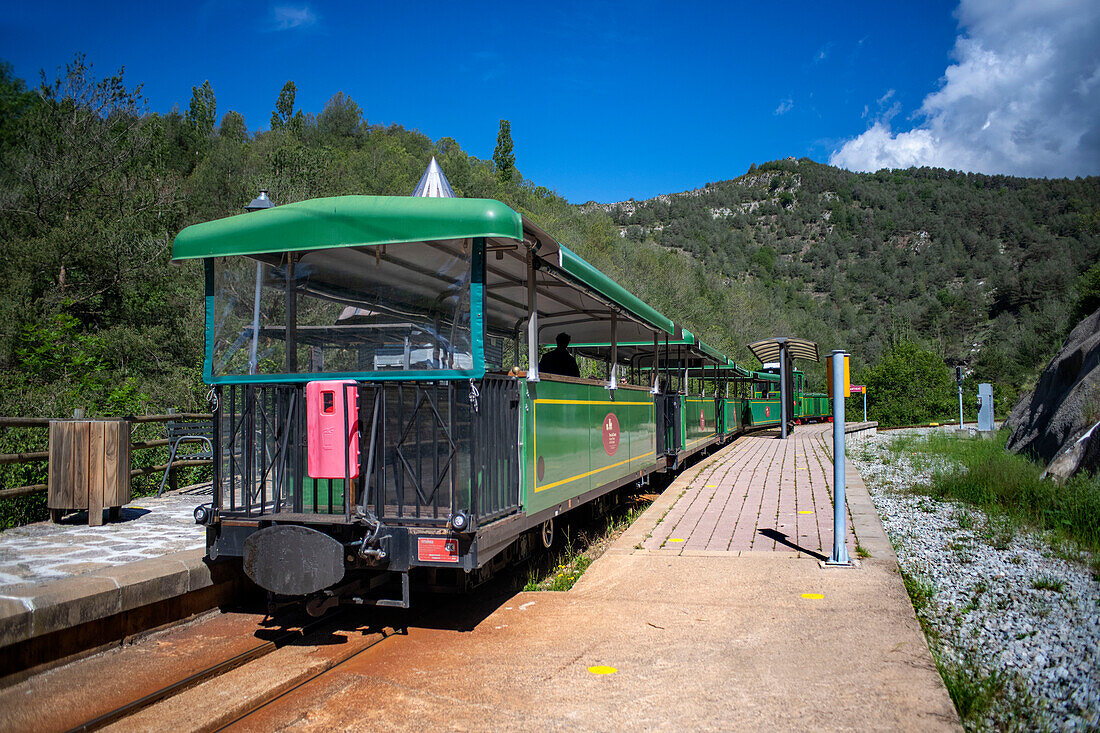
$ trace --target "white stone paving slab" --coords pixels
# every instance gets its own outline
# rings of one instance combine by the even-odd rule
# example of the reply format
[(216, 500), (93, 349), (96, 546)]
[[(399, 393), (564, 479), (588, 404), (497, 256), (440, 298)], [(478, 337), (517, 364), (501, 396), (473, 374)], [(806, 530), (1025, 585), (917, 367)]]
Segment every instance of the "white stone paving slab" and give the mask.
[(48, 582), (108, 567), (203, 547), (205, 530), (194, 522), (193, 511), (196, 506), (210, 501), (211, 485), (207, 483), (185, 488), (158, 498), (154, 496), (137, 498), (121, 510), (121, 521), (105, 523), (101, 526), (87, 526), (87, 512), (78, 512), (68, 515), (61, 524), (41, 522), (0, 532), (0, 591), (9, 586), (30, 582)]

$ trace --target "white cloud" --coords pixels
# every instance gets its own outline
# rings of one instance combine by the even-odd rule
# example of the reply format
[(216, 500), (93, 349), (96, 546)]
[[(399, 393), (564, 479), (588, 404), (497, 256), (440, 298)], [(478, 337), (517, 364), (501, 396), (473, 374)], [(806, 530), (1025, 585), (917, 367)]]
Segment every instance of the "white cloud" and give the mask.
[(793, 108), (793, 101), (790, 97), (781, 101), (775, 110), (773, 114), (776, 115), (782, 115), (789, 111)]
[(274, 6), (273, 11), (273, 29), (279, 31), (311, 26), (315, 24), (317, 20), (316, 16), (309, 6)]
[[(926, 165), (978, 172), (1050, 177), (1100, 174), (1100, 32), (1100, 4), (1093, 0), (1056, 0), (1006, 3), (1001, 0), (963, 0), (957, 12), (963, 33), (957, 38), (953, 53), (955, 63), (947, 68), (940, 89), (926, 96), (915, 116), (920, 123), (910, 129), (894, 132), (889, 119), (901, 108), (896, 104), (879, 116), (866, 132), (846, 142), (830, 156), (830, 164), (854, 170), (872, 170)], [(889, 92), (877, 101), (880, 108), (893, 96)]]

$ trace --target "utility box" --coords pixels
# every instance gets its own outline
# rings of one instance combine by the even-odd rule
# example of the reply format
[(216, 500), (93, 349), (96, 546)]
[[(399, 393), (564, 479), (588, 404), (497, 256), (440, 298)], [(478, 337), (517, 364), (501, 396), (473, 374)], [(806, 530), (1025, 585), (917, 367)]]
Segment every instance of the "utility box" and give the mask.
[(308, 382), (306, 386), (307, 432), (307, 474), (315, 479), (330, 479), (357, 478), (359, 473), (359, 450), (357, 386), (354, 381), (330, 380)]
[(990, 383), (983, 383), (979, 385), (978, 398), (978, 430), (982, 432), (991, 432), (994, 428), (994, 403), (992, 387)]

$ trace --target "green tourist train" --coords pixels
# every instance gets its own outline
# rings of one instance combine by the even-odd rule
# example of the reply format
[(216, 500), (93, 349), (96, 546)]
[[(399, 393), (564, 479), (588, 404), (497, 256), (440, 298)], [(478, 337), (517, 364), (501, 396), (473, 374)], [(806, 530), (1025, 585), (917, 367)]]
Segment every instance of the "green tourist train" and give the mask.
[[(214, 500), (196, 510), (196, 519), (206, 526), (209, 558), (242, 558), (246, 573), (277, 599), (304, 599), (315, 614), (341, 602), (408, 607), (411, 586), (465, 588), (554, 541), (554, 522), (621, 489), (644, 485), (655, 472), (671, 471), (747, 430), (780, 425), (779, 369), (746, 370), (624, 289), (527, 218), (498, 201), (460, 198), (347, 196), (280, 205), (186, 228), (174, 240), (174, 260), (201, 259), (205, 269), (205, 380), (211, 385), (215, 404)], [(789, 423), (829, 417), (824, 396), (804, 394), (802, 372), (794, 372)], [(559, 357), (583, 357), (588, 376), (570, 376), (539, 369), (539, 360), (563, 333), (572, 342)]]

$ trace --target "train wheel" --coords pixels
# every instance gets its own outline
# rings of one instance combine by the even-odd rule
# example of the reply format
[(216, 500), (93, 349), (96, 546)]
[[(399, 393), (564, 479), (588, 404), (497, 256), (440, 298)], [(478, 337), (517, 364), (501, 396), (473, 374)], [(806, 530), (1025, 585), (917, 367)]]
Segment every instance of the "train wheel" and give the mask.
[(549, 549), (553, 546), (554, 530), (553, 519), (549, 519), (541, 526), (540, 536), (544, 549)]

